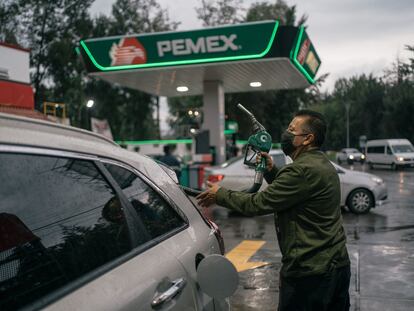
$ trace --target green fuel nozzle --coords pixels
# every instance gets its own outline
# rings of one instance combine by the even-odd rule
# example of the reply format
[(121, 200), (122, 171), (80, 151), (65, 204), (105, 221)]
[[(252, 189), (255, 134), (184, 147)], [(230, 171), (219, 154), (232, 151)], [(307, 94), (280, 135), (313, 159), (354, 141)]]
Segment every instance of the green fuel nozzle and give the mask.
[(272, 144), (271, 136), (266, 130), (264, 126), (258, 122), (252, 113), (240, 104), (236, 106), (249, 116), (252, 124), (252, 130), (253, 134), (248, 138), (245, 154), (244, 160), (244, 164), (251, 167), (255, 167), (256, 175), (255, 173), (254, 185), (249, 189), (244, 192), (257, 192), (259, 189), (263, 181), (263, 175), (266, 169), (266, 159), (262, 156), (260, 163), (256, 163), (256, 156), (262, 152), (268, 153), (270, 151)]

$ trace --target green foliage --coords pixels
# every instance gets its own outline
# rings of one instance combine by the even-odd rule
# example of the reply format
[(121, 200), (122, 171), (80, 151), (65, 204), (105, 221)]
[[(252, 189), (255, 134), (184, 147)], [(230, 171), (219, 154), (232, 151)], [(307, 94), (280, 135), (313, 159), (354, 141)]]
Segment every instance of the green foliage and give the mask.
[[(341, 78), (336, 82), (333, 93), (311, 107), (325, 114), (328, 124), (328, 131), (327, 140), (325, 145), (327, 149), (339, 149), (346, 146), (346, 115), (345, 102), (350, 104), (349, 116), (350, 140), (350, 147), (359, 148), (359, 137), (365, 135), (368, 139), (391, 138), (406, 138), (414, 142), (414, 123), (412, 122), (414, 114), (414, 81), (413, 77), (414, 67), (414, 58), (410, 58), (406, 63), (399, 61), (382, 77), (376, 77), (363, 75), (352, 77), (348, 79)], [(407, 51), (414, 52), (413, 48), (408, 45)]]
[(251, 5), (247, 13), (246, 17), (246, 21), (251, 22), (251, 21), (268, 20), (279, 20), (280, 24), (283, 25), (300, 26), (305, 24), (307, 20), (307, 15), (302, 15), (300, 19), (297, 22), (296, 13), (296, 5), (290, 6), (283, 0), (277, 0), (276, 3), (272, 4), (266, 1), (262, 2), (257, 2)]
[[(325, 77), (322, 77), (321, 81), (308, 90), (308, 93), (303, 90), (286, 90), (259, 92), (253, 92), (226, 94), (225, 99), (226, 113), (228, 120), (233, 120), (238, 122), (239, 126), (239, 138), (245, 139), (250, 135), (251, 127), (248, 118), (236, 108), (237, 103), (241, 103), (253, 111), (257, 118), (267, 129), (272, 136), (274, 142), (278, 142), (282, 131), (286, 128), (294, 113), (299, 107), (304, 108), (318, 100), (320, 84)], [(255, 3), (250, 6), (246, 13), (242, 8), (242, 1), (234, 0), (218, 0), (216, 1), (201, 1), (201, 6), (196, 11), (199, 19), (203, 21), (203, 26), (213, 26), (225, 24), (231, 24), (248, 21), (248, 22), (273, 19), (279, 20), (281, 24), (290, 25), (303, 25), (308, 17), (302, 16), (297, 23), (296, 18), (296, 6), (288, 6), (285, 1), (279, 0), (274, 4), (270, 4), (266, 2)], [(182, 129), (188, 129), (189, 120), (185, 116), (178, 113), (180, 111), (188, 111), (187, 107), (198, 107), (202, 106), (202, 97), (192, 97), (187, 99), (179, 98), (169, 100), (170, 113), (175, 114), (175, 118), (171, 123), (177, 134), (179, 130), (182, 135)]]
[[(0, 40), (17, 44), (30, 49), (31, 80), (35, 90), (35, 107), (40, 110), (44, 101), (59, 102), (65, 103), (73, 125), (88, 128), (87, 116), (92, 116), (109, 120), (115, 139), (126, 140), (157, 138), (158, 132), (152, 117), (157, 98), (138, 91), (119, 87), (88, 76), (83, 65), (74, 50), (80, 39), (103, 36), (160, 31), (175, 29), (178, 24), (170, 21), (167, 14), (155, 0), (117, 0), (112, 7), (112, 15), (93, 18), (89, 17), (89, 9), (93, 0), (8, 0), (0, 2)], [(96, 104), (91, 111), (87, 111), (85, 104), (88, 99), (94, 99)]]
[(201, 6), (196, 8), (197, 17), (203, 21), (203, 26), (213, 26), (229, 24), (234, 24), (242, 22), (245, 20), (242, 7), (243, 0), (200, 0)]
[(199, 127), (202, 122), (202, 115), (197, 117), (193, 115), (191, 117), (188, 113), (189, 109), (195, 110), (196, 108), (199, 112), (201, 109), (203, 104), (202, 100), (202, 96), (188, 96), (186, 97), (179, 97), (169, 98), (168, 102), (170, 115), (169, 124), (173, 131), (176, 137), (181, 138), (190, 136), (189, 128), (195, 128)]

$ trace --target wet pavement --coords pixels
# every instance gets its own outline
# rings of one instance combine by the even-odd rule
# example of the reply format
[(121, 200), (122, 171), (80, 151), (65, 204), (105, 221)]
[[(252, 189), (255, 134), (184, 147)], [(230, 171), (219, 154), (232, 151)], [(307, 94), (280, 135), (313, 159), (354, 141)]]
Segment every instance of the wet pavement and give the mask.
[[(345, 168), (372, 173), (384, 179), (388, 189), (388, 199), (386, 203), (371, 210), (367, 215), (355, 215), (347, 211), (343, 211), (343, 219), (348, 241), (348, 249), (352, 263), (352, 276), (350, 289), (351, 299), (351, 310), (390, 310), (397, 311), (414, 309), (414, 169), (407, 169), (400, 171), (395, 171), (385, 168), (370, 170), (365, 166), (357, 164)], [(229, 213), (225, 208), (214, 208), (213, 217), (221, 229), (225, 239), (226, 251), (232, 250), (244, 240), (265, 241), (264, 245), (250, 258), (248, 262), (264, 262), (269, 263), (262, 267), (239, 272), (240, 280), (239, 288), (230, 300), (234, 311), (257, 310), (277, 310), (278, 298), (278, 272), (280, 268), (281, 256), (276, 239), (272, 215), (251, 218)]]

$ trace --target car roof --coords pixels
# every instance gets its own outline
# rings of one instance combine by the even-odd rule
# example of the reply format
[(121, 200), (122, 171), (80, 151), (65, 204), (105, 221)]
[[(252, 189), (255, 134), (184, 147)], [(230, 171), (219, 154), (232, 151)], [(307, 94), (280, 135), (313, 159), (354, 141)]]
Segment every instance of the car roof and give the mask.
[(104, 157), (125, 162), (131, 165), (145, 173), (149, 173), (154, 167), (155, 162), (147, 156), (141, 155), (135, 152), (125, 150), (113, 141), (101, 135), (95, 133), (70, 126), (8, 114), (0, 113), (0, 144), (42, 148), (87, 154)]
[(359, 153), (359, 150), (355, 148), (344, 148), (341, 150), (348, 151), (358, 151)]
[(407, 144), (411, 145), (411, 142), (407, 139), (381, 139), (377, 140), (371, 140), (367, 141), (367, 146), (372, 146), (390, 144), (390, 145), (401, 144)]

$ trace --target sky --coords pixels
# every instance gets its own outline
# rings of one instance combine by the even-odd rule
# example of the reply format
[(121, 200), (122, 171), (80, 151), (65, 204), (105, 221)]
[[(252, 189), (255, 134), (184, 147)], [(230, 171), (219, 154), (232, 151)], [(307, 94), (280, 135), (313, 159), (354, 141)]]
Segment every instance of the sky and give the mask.
[[(307, 26), (307, 32), (313, 43), (322, 61), (318, 76), (325, 73), (330, 74), (322, 89), (324, 91), (331, 91), (337, 79), (343, 77), (347, 78), (365, 73), (379, 76), (396, 61), (397, 57), (403, 60), (407, 60), (408, 54), (405, 50), (405, 44), (414, 45), (414, 0), (286, 0), (288, 5), (296, 5), (298, 14), (297, 18), (304, 14), (308, 15)], [(167, 9), (171, 20), (181, 22), (178, 29), (183, 30), (202, 28), (202, 23), (197, 19), (194, 7), (199, 6), (200, 0), (158, 0), (162, 8)], [(110, 14), (114, 0), (96, 0), (91, 9), (91, 14)], [(244, 0), (244, 7), (248, 7), (259, 0)]]

